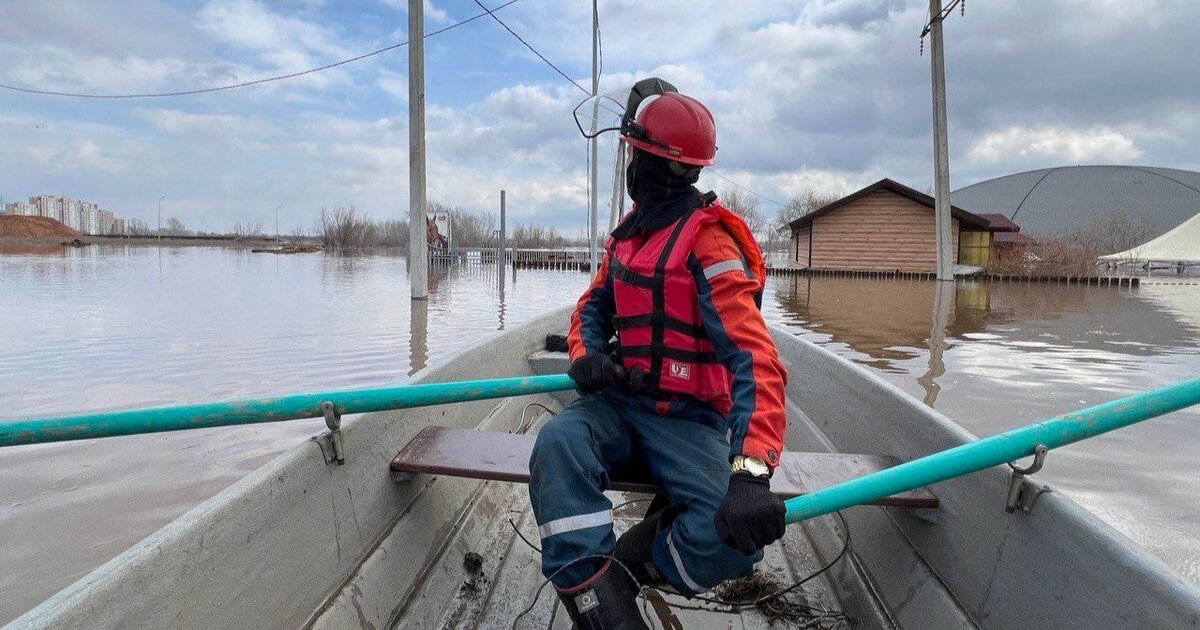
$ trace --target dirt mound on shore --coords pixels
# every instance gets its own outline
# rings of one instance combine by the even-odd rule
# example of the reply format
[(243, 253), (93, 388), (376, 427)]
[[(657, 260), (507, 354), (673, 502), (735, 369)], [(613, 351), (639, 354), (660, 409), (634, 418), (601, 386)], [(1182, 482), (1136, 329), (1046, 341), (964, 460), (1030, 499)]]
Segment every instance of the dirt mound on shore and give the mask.
[(74, 237), (79, 236), (78, 232), (68, 227), (59, 221), (48, 217), (34, 216), (16, 216), (0, 215), (0, 237)]

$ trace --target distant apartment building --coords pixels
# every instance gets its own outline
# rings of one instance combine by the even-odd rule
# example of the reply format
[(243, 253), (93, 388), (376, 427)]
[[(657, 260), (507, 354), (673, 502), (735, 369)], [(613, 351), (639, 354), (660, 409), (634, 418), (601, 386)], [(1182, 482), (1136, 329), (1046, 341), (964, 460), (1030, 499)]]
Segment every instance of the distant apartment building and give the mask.
[(97, 203), (56, 195), (38, 195), (29, 197), (28, 202), (19, 201), (4, 204), (2, 210), (4, 214), (18, 216), (40, 216), (52, 218), (83, 234), (92, 235), (119, 234), (125, 233), (127, 225), (125, 220), (117, 217), (113, 212), (102, 208)]

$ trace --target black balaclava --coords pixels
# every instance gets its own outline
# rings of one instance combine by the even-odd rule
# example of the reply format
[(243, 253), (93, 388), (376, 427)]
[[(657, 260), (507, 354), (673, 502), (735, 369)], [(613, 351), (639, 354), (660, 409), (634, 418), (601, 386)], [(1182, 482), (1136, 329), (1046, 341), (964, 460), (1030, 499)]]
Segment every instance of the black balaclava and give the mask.
[(639, 150), (635, 149), (626, 172), (626, 184), (628, 192), (635, 205), (634, 212), (612, 232), (612, 236), (619, 240), (641, 233), (651, 233), (675, 222), (685, 214), (701, 205), (701, 193), (693, 186), (699, 179), (700, 167), (677, 164), (673, 166), (670, 160)]

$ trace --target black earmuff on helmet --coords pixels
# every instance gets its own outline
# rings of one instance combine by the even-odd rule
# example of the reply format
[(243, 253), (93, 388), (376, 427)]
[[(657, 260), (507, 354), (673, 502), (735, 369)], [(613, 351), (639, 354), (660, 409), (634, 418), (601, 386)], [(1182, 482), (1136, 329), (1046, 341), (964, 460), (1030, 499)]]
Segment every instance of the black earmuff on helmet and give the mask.
[(636, 121), (637, 112), (642, 102), (647, 98), (664, 94), (669, 92), (678, 93), (677, 88), (668, 82), (658, 78), (648, 78), (637, 82), (631, 90), (626, 105), (620, 132), (624, 136), (670, 149), (668, 145), (651, 137), (645, 128)]

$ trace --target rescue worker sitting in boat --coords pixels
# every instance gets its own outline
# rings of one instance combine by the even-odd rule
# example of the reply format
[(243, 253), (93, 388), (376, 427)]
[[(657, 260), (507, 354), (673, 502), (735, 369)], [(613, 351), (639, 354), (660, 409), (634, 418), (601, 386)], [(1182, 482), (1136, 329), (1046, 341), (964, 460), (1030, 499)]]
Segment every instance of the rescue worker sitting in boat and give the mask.
[[(637, 588), (625, 568), (642, 584), (667, 584), (688, 598), (751, 571), (766, 546), (783, 536), (785, 507), (770, 491), (769, 477), (779, 461), (785, 427), (784, 391), (786, 372), (759, 310), (765, 273), (763, 257), (747, 225), (709, 193), (703, 195), (694, 187), (702, 167), (714, 164), (716, 131), (712, 115), (703, 104), (655, 78), (634, 86), (620, 131), (631, 152), (625, 183), (635, 206), (605, 243), (605, 257), (571, 317), (569, 336), (570, 373), (582, 395), (546, 424), (538, 436), (530, 463), (530, 496), (542, 544), (542, 571), (553, 583), (574, 624), (580, 629), (645, 628), (636, 600)], [(611, 502), (604, 496), (610, 477), (634, 470), (647, 472), (670, 502), (615, 540)], [(638, 113), (641, 100), (657, 95)]]

